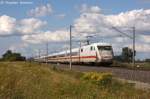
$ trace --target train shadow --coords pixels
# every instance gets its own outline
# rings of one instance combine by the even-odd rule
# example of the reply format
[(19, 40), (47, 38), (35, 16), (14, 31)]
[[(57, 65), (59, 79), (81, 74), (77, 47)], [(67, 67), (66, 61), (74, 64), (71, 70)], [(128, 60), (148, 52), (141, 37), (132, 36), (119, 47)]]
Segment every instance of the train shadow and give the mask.
[[(73, 66), (82, 66), (95, 67), (109, 67), (107, 68), (112, 67), (112, 63), (72, 63)], [(49, 64), (62, 65), (69, 65), (69, 63), (50, 63), (49, 61)]]

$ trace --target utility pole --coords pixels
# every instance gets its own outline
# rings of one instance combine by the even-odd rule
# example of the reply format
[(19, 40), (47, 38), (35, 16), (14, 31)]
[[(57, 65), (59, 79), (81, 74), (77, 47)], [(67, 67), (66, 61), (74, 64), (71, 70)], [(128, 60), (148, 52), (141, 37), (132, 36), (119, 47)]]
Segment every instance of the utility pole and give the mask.
[(97, 35), (92, 35), (90, 36), (86, 36), (87, 41), (86, 39), (87, 45), (91, 44), (90, 43), (90, 38), (95, 37)]
[(40, 64), (40, 59), (41, 55), (40, 57), (41, 52), (39, 48), (38, 52), (39, 56), (39, 60), (38, 60)]
[(79, 43), (80, 45), (80, 49), (81, 47), (81, 39)]
[(70, 71), (72, 68), (72, 25), (70, 25)]
[(130, 36), (116, 28), (117, 27), (111, 27), (123, 35), (128, 37), (134, 41), (132, 42), (133, 44), (132, 43), (133, 47), (132, 45), (133, 49), (132, 47), (133, 51), (132, 62), (132, 66), (135, 67), (135, 27), (132, 27), (133, 32), (133, 36)]
[(48, 41), (46, 44), (46, 54), (45, 58), (46, 60), (46, 64), (48, 64)]
[(86, 41), (88, 46), (90, 43), (90, 42), (89, 38), (93, 36), (86, 36)]
[(80, 57), (81, 55), (80, 51), (81, 49), (81, 41), (80, 39), (80, 43), (79, 54), (79, 63), (81, 61)]
[(134, 68), (135, 64), (135, 27), (133, 27), (133, 61), (132, 59), (133, 63), (134, 64), (132, 64)]
[(91, 44), (90, 43), (90, 39), (89, 41), (90, 36), (86, 36), (87, 41), (86, 39), (87, 45)]

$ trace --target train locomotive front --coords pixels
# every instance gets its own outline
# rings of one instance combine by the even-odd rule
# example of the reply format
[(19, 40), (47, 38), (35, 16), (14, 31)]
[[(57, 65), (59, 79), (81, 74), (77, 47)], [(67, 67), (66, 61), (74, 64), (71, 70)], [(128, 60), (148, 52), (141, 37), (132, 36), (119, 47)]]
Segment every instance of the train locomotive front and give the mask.
[(90, 45), (84, 46), (81, 48), (80, 56), (82, 59), (83, 56), (83, 59), (81, 61), (81, 62), (86, 63), (92, 63), (99, 64), (103, 63), (110, 64), (113, 62), (113, 50), (111, 45), (106, 43), (95, 43)]

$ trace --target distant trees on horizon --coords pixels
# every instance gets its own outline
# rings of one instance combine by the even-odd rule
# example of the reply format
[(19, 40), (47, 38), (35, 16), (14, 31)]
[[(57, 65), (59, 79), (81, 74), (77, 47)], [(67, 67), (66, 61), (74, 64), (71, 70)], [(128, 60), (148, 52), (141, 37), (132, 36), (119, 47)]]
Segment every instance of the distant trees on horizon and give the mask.
[(25, 61), (27, 59), (19, 53), (13, 52), (11, 50), (7, 50), (2, 56), (2, 58), (0, 60), (3, 61)]
[(145, 59), (145, 62), (150, 62), (150, 57), (149, 59)]
[[(133, 50), (132, 49), (128, 47), (124, 47), (123, 49), (122, 47), (122, 51), (121, 55), (113, 57), (115, 58), (115, 60), (123, 62), (132, 62), (133, 54)], [(136, 51), (135, 52), (136, 54)]]
[[(129, 62), (127, 63), (132, 62), (133, 54), (133, 50), (132, 49), (128, 47), (124, 47), (123, 49), (122, 47), (122, 51), (121, 55), (115, 56), (114, 55), (114, 60), (122, 62)], [(148, 58), (144, 60), (139, 60), (141, 59), (136, 60), (136, 62), (150, 62), (150, 58)], [(136, 56), (136, 52), (135, 50), (135, 54)]]

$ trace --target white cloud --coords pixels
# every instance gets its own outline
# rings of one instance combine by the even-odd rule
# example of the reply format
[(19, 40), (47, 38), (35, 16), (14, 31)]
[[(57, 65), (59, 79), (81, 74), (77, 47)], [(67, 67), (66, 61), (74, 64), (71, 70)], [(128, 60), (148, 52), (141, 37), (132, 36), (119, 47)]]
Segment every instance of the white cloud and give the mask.
[(20, 20), (16, 20), (15, 18), (5, 15), (1, 15), (3, 16), (0, 16), (0, 36), (7, 36), (20, 35), (33, 34), (38, 32), (36, 31), (40, 31), (42, 27), (46, 25), (47, 24), (46, 21), (42, 21), (38, 19), (34, 18), (29, 18)]
[(69, 35), (67, 34), (69, 34), (67, 30), (58, 30), (53, 32), (51, 31), (47, 31), (42, 33), (42, 32), (38, 34), (28, 35), (26, 35), (22, 37), (23, 41), (30, 43), (37, 44), (45, 42), (59, 42), (68, 40)]
[(0, 15), (0, 35), (8, 35), (15, 31), (16, 21), (16, 19), (12, 17), (10, 17), (6, 15), (2, 15), (1, 17)]
[(140, 35), (139, 40), (145, 43), (149, 43), (150, 45), (150, 35)]
[(98, 6), (94, 6), (90, 7), (85, 4), (83, 4), (82, 6), (81, 4), (80, 11), (82, 13), (86, 13), (84, 12), (89, 13), (100, 13), (101, 11), (101, 10)]
[(77, 33), (87, 33), (89, 34), (94, 33), (94, 34), (96, 33), (102, 35), (100, 36), (108, 35), (112, 35), (112, 34), (114, 35), (115, 34), (114, 31), (110, 30), (108, 26), (110, 26), (106, 20), (106, 16), (100, 13), (99, 14), (97, 13), (89, 13), (85, 12), (81, 14), (79, 18), (74, 21), (74, 23), (75, 29)]
[(27, 43), (18, 43), (11, 45), (9, 48), (9, 50), (12, 50), (14, 52), (20, 52), (25, 51), (23, 50), (29, 46)]
[(28, 13), (28, 15), (35, 17), (39, 17), (48, 15), (52, 14), (53, 11), (51, 5), (49, 4), (45, 5), (42, 5), (33, 9), (31, 9)]
[(14, 44), (11, 44), (11, 45), (8, 49), (14, 52), (17, 52), (18, 54), (18, 52), (22, 54), (24, 56), (26, 56), (26, 58), (33, 57), (37, 56), (38, 54), (37, 50), (39, 49), (37, 48), (32, 48), (34, 47), (24, 42), (18, 42)]
[[(83, 10), (81, 10), (82, 12), (79, 18), (75, 20), (74, 25), (76, 26), (76, 30), (79, 32), (91, 33), (94, 32), (94, 33), (96, 32), (100, 34), (101, 35), (105, 35), (103, 34), (110, 35), (114, 35), (116, 31), (112, 29), (109, 29), (113, 26), (116, 26), (120, 28), (128, 27), (132, 27), (135, 26), (136, 28), (136, 32), (139, 33), (139, 32), (142, 33), (146, 31), (150, 31), (150, 16), (150, 12), (149, 8), (148, 10), (139, 9), (141, 10), (135, 10), (119, 13), (121, 14), (111, 15), (105, 15), (101, 13), (90, 13), (87, 11), (91, 11), (92, 8), (96, 8), (98, 6), (96, 6), (89, 8), (85, 7), (87, 6), (83, 6)], [(94, 10), (93, 12), (95, 12)], [(130, 29), (131, 31), (131, 28)]]
[[(145, 44), (141, 43), (143, 44), (139, 43), (135, 45), (137, 46), (135, 48), (137, 52), (150, 52), (150, 44)], [(130, 43), (129, 47), (132, 48), (132, 45)]]
[(129, 39), (128, 37), (116, 37), (112, 39), (114, 40), (113, 41), (120, 43), (123, 43), (130, 40)]
[[(81, 14), (80, 17), (74, 20), (73, 28), (72, 33), (74, 37), (75, 35), (78, 39), (80, 37), (81, 39), (88, 35), (98, 34), (97, 35), (96, 39), (102, 40), (101, 39), (100, 37), (105, 37), (104, 39), (109, 41), (114, 45), (115, 49), (118, 49), (119, 45), (120, 47), (130, 46), (132, 40), (126, 37), (115, 37), (115, 35), (120, 35), (118, 32), (113, 29), (112, 30), (112, 26), (116, 26), (120, 28), (118, 29), (122, 29), (125, 26), (129, 26), (129, 27), (134, 25), (136, 20), (136, 32), (138, 33), (139, 29), (141, 31), (149, 31), (149, 29), (150, 28), (146, 27), (150, 25), (149, 18), (150, 10), (141, 10), (143, 9), (138, 10), (134, 10), (123, 13), (123, 12), (119, 14), (113, 15), (105, 15), (100, 12), (100, 8), (99, 8), (96, 6), (91, 7), (87, 7), (87, 5), (82, 5), (82, 9), (80, 9)], [(40, 43), (48, 41), (51, 42), (59, 42), (63, 41), (68, 40), (69, 35), (67, 30), (57, 30), (55, 31), (49, 31), (37, 34), (38, 35), (27, 35), (22, 37), (22, 38), (25, 42), (32, 43)], [(145, 35), (140, 35), (140, 40), (144, 42), (142, 43), (149, 43), (149, 37)], [(142, 45), (142, 44), (138, 46), (140, 46), (144, 48), (144, 50), (142, 49), (138, 49), (141, 47), (137, 47), (137, 50), (140, 51), (149, 51), (148, 45)], [(139, 27), (138, 24), (143, 24), (143, 28)], [(138, 40), (137, 44), (140, 44)], [(109, 38), (105, 38), (108, 36), (109, 36)], [(144, 24), (148, 24), (149, 25), (144, 25)], [(124, 32), (128, 32), (130, 31), (126, 31)]]
[[(115, 38), (112, 36), (119, 35), (119, 33), (111, 28), (113, 26), (117, 26), (121, 31), (125, 25), (126, 26), (130, 27), (135, 25), (136, 27), (136, 34), (141, 33), (144, 33), (146, 30), (147, 35), (142, 35), (140, 34), (138, 40), (140, 40), (135, 43), (140, 45), (136, 48), (140, 51), (145, 51), (143, 52), (149, 51), (149, 47), (148, 45), (150, 42), (150, 38), (148, 33), (150, 32), (150, 11), (149, 9), (145, 10), (141, 9), (139, 10), (135, 10), (119, 13), (121, 14), (111, 15), (105, 15), (101, 13), (101, 9), (97, 6), (88, 7), (87, 5), (82, 5), (82, 9), (80, 9), (81, 15), (76, 20), (75, 18), (73, 26), (72, 34), (78, 38), (80, 37), (80, 38), (84, 37), (88, 35), (92, 35), (97, 34), (97, 36), (95, 39), (101, 40), (100, 36), (101, 37), (109, 36), (110, 37), (105, 39), (115, 44), (118, 43), (117, 47), (118, 46), (123, 46), (130, 45), (132, 41), (133, 40), (131, 40), (127, 38), (120, 38), (122, 37)], [(43, 26), (45, 26), (46, 22), (35, 18), (31, 18), (19, 20), (16, 20), (15, 18), (4, 15), (5, 16), (0, 16), (0, 35), (8, 35), (18, 33), (21, 35), (23, 35), (22, 38), (23, 41), (28, 43), (32, 43), (36, 44), (46, 42), (60, 42), (68, 40), (69, 36), (68, 30), (64, 29), (59, 29), (55, 31), (46, 30), (46, 32), (43, 31)], [(126, 32), (130, 32), (127, 34), (131, 35), (132, 31), (127, 31), (123, 30)], [(144, 50), (139, 48), (141, 47), (145, 49)], [(147, 45), (143, 44), (147, 43)]]
[(112, 25), (120, 27), (122, 27), (126, 26), (131, 27), (135, 26), (136, 28), (136, 30), (145, 31), (150, 31), (150, 19), (149, 21), (150, 17), (150, 9), (146, 10), (140, 9), (138, 10), (136, 10), (128, 11), (124, 13), (123, 12), (117, 15), (110, 15), (106, 16), (106, 21), (107, 21)]
[[(115, 37), (115, 35), (117, 36), (121, 35), (116, 30), (112, 29), (112, 26), (114, 26), (118, 27), (118, 29), (126, 33), (131, 36), (132, 36), (132, 31), (131, 27), (135, 26), (136, 28), (136, 35), (138, 38), (136, 39), (137, 47), (138, 45), (137, 50), (139, 51), (148, 52), (150, 51), (149, 47), (150, 49), (150, 38), (148, 33), (150, 32), (150, 9), (144, 10), (143, 9), (135, 10), (124, 12), (118, 13), (120, 14), (110, 15), (105, 15), (101, 13), (100, 8), (98, 10), (97, 6), (89, 7), (86, 5), (82, 5), (81, 9), (80, 10), (81, 14), (79, 18), (77, 18), (74, 22), (75, 34), (78, 38), (78, 36), (92, 35), (96, 34), (98, 36), (94, 39), (99, 39), (100, 41), (102, 36), (103, 37), (104, 36), (105, 41), (111, 42), (113, 44), (117, 44), (117, 48), (119, 46), (125, 47), (123, 46), (130, 46), (128, 45), (132, 44), (132, 40), (126, 37)], [(123, 28), (125, 27), (129, 27), (128, 30)], [(147, 43), (147, 45), (143, 45), (146, 43)], [(96, 9), (94, 10), (90, 10), (92, 9)], [(140, 43), (142, 40), (142, 44)], [(143, 35), (146, 34), (148, 35)], [(106, 37), (108, 36), (109, 38)], [(96, 10), (97, 9), (97, 12)], [(111, 37), (113, 38), (110, 38)]]
[(32, 18), (28, 18), (30, 19), (24, 19), (20, 21), (18, 29), (21, 33), (26, 34), (30, 34), (35, 33), (41, 29), (41, 28), (47, 24), (46, 21), (42, 21), (38, 19)]

